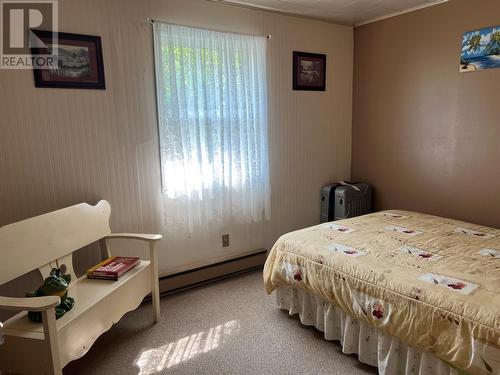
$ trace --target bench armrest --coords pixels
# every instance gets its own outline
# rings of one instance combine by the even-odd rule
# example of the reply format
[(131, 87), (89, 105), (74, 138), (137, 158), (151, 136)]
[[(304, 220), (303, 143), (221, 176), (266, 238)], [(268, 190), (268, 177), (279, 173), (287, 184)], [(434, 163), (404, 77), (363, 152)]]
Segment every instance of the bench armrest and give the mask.
[(43, 297), (15, 298), (9, 297), (0, 297), (0, 310), (28, 311), (45, 311), (55, 307), (60, 304), (60, 298), (56, 296), (45, 296)]
[(111, 239), (129, 239), (146, 241), (148, 244), (150, 254), (151, 274), (151, 291), (153, 303), (154, 321), (158, 322), (160, 318), (159, 284), (158, 265), (158, 242), (162, 239), (162, 235), (158, 234), (146, 234), (124, 233), (113, 233), (104, 238), (106, 245), (108, 256), (111, 256), (111, 253), (109, 243)]
[(123, 239), (131, 239), (149, 241), (158, 241), (162, 239), (162, 235), (158, 234), (147, 234), (125, 233), (114, 233), (105, 237), (105, 239), (114, 239), (118, 238)]

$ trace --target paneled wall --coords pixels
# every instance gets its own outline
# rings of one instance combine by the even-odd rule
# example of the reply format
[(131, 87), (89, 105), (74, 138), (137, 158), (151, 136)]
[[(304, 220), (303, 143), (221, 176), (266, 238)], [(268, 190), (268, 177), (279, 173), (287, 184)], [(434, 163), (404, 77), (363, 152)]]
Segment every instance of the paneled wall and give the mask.
[(500, 109), (498, 92), (500, 85), (500, 68), (463, 74), (459, 72), (462, 34), (467, 31), (500, 24), (500, 0), (453, 0), (447, 3), (417, 11), (364, 26), (355, 29), (355, 53), (352, 172), (353, 179), (370, 181), (376, 188), (376, 208), (395, 208), (415, 210), (479, 223), (500, 228), (500, 175), (498, 165), (500, 158)]
[[(163, 232), (155, 100), (151, 25), (146, 21), (148, 17), (181, 24), (263, 35), (272, 34), (268, 49), (269, 89), (269, 140), (272, 193), (272, 220), (262, 225), (251, 227), (236, 224), (229, 228), (217, 228), (211, 237), (202, 239), (192, 236), (176, 242), (163, 241), (160, 258), (162, 274), (262, 247), (269, 248), (280, 234), (317, 223), (319, 219), (319, 189), (325, 183), (350, 177), (353, 28), (212, 3), (201, 0), (61, 0), (59, 4), (59, 31), (102, 36), (107, 90), (48, 89), (34, 88), (32, 71), (0, 71), (0, 226), (9, 223), (83, 201), (94, 203), (100, 199), (108, 199), (113, 207), (112, 228), (116, 231), (130, 231)], [(325, 93), (291, 91), (291, 66), (293, 49), (328, 54), (327, 89)], [(220, 242), (221, 231), (231, 234), (231, 247), (222, 249)]]

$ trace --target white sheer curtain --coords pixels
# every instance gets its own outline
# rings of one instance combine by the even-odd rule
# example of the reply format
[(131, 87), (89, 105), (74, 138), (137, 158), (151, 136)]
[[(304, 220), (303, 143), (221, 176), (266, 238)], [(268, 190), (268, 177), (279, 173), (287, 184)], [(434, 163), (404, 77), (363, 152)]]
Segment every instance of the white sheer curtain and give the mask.
[(213, 223), (234, 222), (251, 223), (270, 219), (270, 198), (267, 132), (266, 39), (261, 37), (220, 32), (163, 23), (154, 23), (154, 38), (162, 175), (167, 231), (175, 231), (179, 228), (194, 230), (209, 226)]

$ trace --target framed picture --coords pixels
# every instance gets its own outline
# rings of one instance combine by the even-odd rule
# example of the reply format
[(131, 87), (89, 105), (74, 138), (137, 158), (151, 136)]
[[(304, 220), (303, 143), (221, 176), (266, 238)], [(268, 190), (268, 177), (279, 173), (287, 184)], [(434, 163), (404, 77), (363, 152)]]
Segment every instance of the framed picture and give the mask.
[(100, 36), (95, 36), (65, 33), (57, 32), (57, 44), (52, 44), (52, 31), (31, 30), (46, 47), (31, 48), (33, 56), (40, 55), (53, 55), (57, 56), (57, 66), (49, 69), (34, 69), (35, 87), (56, 88), (105, 89), (105, 82), (101, 40)]
[(463, 36), (460, 63), (460, 72), (468, 72), (494, 68), (500, 68), (500, 26), (465, 32)]
[(326, 55), (313, 53), (293, 51), (293, 90), (325, 91), (326, 85)]

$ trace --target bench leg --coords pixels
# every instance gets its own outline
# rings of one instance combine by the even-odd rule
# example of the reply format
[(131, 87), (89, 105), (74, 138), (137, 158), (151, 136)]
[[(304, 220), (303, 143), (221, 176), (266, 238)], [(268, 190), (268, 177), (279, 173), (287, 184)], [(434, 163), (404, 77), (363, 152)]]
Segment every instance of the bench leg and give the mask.
[(150, 242), (149, 246), (150, 250), (151, 272), (152, 301), (153, 309), (153, 319), (155, 323), (159, 321), (160, 317), (160, 309), (159, 288), (158, 265), (158, 254), (156, 246), (157, 242)]
[(60, 357), (58, 338), (56, 326), (55, 311), (53, 308), (42, 312), (42, 316), (44, 331), (46, 347), (47, 347), (49, 357), (51, 361), (51, 370), (54, 375), (62, 375), (62, 369)]

